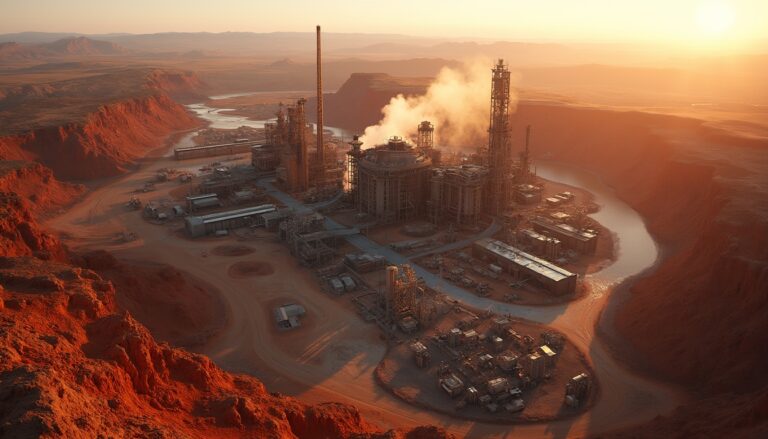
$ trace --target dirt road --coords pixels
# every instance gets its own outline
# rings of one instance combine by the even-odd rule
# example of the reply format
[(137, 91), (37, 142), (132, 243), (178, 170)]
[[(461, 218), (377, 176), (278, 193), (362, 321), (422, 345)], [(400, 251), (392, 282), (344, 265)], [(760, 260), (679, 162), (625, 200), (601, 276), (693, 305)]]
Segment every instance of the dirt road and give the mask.
[[(498, 310), (548, 324), (567, 334), (589, 358), (600, 382), (602, 393), (594, 409), (579, 417), (545, 424), (513, 425), (478, 424), (416, 409), (382, 390), (374, 381), (373, 370), (384, 354), (386, 347), (374, 325), (364, 323), (344, 299), (337, 299), (320, 291), (311, 273), (301, 268), (272, 235), (262, 231), (246, 241), (237, 241), (234, 237), (187, 240), (172, 227), (151, 224), (143, 219), (139, 212), (127, 210), (124, 205), (135, 189), (153, 177), (158, 169), (179, 165), (167, 157), (148, 162), (139, 170), (94, 191), (64, 214), (47, 222), (49, 228), (65, 233), (67, 244), (76, 249), (107, 249), (119, 257), (150, 260), (170, 264), (218, 286), (230, 308), (230, 324), (201, 351), (227, 370), (256, 375), (270, 390), (294, 395), (308, 402), (335, 400), (355, 404), (366, 417), (384, 427), (427, 424), (440, 425), (463, 437), (551, 437), (582, 436), (645, 421), (678, 405), (682, 396), (671, 388), (635, 375), (615, 360), (595, 336), (594, 326), (608, 298), (609, 285), (594, 280), (593, 294), (577, 302), (559, 306), (538, 308), (496, 303), (456, 290), (447, 292), (470, 305), (482, 308), (492, 306)], [(291, 332), (277, 332), (272, 317), (272, 308), (276, 303), (298, 301), (308, 310), (304, 326)], [(274, 273), (260, 276), (233, 277), (228, 274), (229, 268), (238, 261), (270, 263)], [(235, 244), (251, 247), (255, 252), (239, 256), (218, 255), (211, 251), (217, 246)], [(153, 199), (171, 199), (169, 193), (177, 183), (158, 184), (158, 190), (147, 195)], [(125, 231), (136, 233), (139, 239), (126, 243), (117, 241), (114, 236)], [(185, 167), (195, 168), (213, 159), (183, 162)]]

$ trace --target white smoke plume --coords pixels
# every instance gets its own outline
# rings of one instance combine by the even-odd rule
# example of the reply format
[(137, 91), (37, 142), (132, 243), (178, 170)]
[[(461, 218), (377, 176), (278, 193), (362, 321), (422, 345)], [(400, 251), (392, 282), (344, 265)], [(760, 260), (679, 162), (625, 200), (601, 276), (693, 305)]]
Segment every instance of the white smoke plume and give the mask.
[[(392, 136), (400, 136), (407, 139), (416, 137), (418, 124), (426, 119), (435, 125), (435, 145), (459, 148), (479, 146), (476, 142), (487, 138), (487, 131), (489, 122), (492, 62), (488, 60), (479, 60), (465, 64), (457, 69), (445, 67), (441, 70), (424, 95), (412, 97), (399, 95), (391, 99), (388, 105), (382, 109), (383, 119), (376, 125), (367, 127), (361, 139), (366, 149), (385, 142)], [(514, 110), (516, 97), (511, 95), (510, 112)]]

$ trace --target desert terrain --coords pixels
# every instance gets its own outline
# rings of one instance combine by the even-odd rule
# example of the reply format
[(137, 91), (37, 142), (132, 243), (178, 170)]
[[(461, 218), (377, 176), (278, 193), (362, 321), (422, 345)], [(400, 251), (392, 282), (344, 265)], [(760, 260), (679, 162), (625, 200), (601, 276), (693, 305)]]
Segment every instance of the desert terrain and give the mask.
[[(766, 343), (768, 216), (768, 93), (755, 78), (766, 72), (764, 56), (745, 58), (727, 68), (707, 70), (715, 61), (650, 69), (593, 65), (534, 67), (540, 60), (515, 67), (520, 97), (511, 119), (514, 146), (523, 145), (526, 125), (535, 126), (531, 153), (555, 191), (570, 188), (594, 205), (590, 214), (610, 238), (585, 272), (590, 289), (570, 302), (538, 306), (504, 303), (444, 288), (451, 297), (481, 309), (490, 307), (563, 332), (599, 382), (600, 391), (585, 412), (555, 420), (508, 425), (459, 418), (438, 410), (418, 409), (382, 386), (375, 372), (392, 353), (375, 326), (363, 321), (350, 303), (322, 291), (313, 272), (299, 265), (273, 233), (262, 230), (191, 240), (180, 233), (181, 222), (154, 225), (124, 204), (161, 169), (179, 167), (169, 151), (212, 122), (185, 105), (198, 104), (253, 121), (269, 119), (279, 105), (306, 95), (310, 119), (314, 117), (313, 80), (312, 54), (289, 44), (243, 56), (209, 53), (223, 43), (179, 42), (167, 37), (37, 40), (19, 34), (22, 44), (0, 46), (0, 139), (2, 210), (0, 279), (2, 435), (96, 435), (117, 429), (128, 435), (319, 437), (615, 437), (706, 436), (759, 437), (768, 432), (768, 383), (762, 373), (768, 366), (761, 349)], [(462, 51), (538, 58), (569, 60), (558, 45), (479, 45), (423, 40), (429, 51), (401, 42), (371, 40), (353, 50), (330, 37), (325, 124), (355, 134), (380, 121), (382, 108), (397, 94), (421, 95), (441, 68), (459, 65)], [(300, 328), (279, 332), (272, 320), (274, 306), (297, 302), (308, 310)], [(179, 200), (186, 188), (169, 180), (145, 196), (157, 200)], [(607, 217), (618, 206), (632, 213), (636, 226), (622, 229)], [(568, 51), (571, 64), (599, 56), (593, 51)], [(211, 164), (212, 158), (183, 161), (190, 172)], [(374, 236), (349, 244), (356, 248), (378, 245)], [(270, 196), (289, 205), (289, 195), (272, 191)], [(650, 244), (641, 262), (632, 255)], [(394, 252), (391, 262), (410, 260)], [(160, 46), (174, 55), (152, 53)], [(674, 87), (684, 77), (688, 90)], [(435, 274), (419, 270), (426, 280)]]

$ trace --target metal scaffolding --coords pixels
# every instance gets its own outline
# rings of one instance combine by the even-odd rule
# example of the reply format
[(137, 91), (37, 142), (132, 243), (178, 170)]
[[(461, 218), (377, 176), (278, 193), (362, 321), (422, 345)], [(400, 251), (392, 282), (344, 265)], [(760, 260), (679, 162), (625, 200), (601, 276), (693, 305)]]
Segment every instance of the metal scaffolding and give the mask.
[[(307, 127), (304, 106), (306, 101), (303, 98), (298, 100), (295, 106), (291, 106), (287, 108), (288, 120), (286, 134), (287, 139), (285, 139), (287, 144), (283, 154), (282, 163), (282, 172), (279, 173), (279, 178), (290, 191), (303, 192), (309, 188), (309, 163), (307, 147)], [(278, 115), (278, 122), (276, 128), (276, 132), (280, 133), (280, 119)]]
[(438, 168), (433, 171), (429, 206), (430, 220), (437, 225), (444, 220), (450, 223), (475, 225), (483, 213), (483, 190), (487, 183), (488, 171), (486, 167), (477, 165), (462, 165), (462, 166)]
[(355, 206), (359, 205), (359, 179), (358, 168), (360, 159), (362, 156), (362, 142), (360, 142), (358, 136), (354, 136), (352, 141), (348, 143), (351, 147), (347, 154), (347, 179), (345, 187), (349, 201), (351, 201)]
[(434, 145), (434, 126), (428, 121), (422, 121), (418, 127), (417, 146), (424, 149), (432, 149)]
[(356, 206), (360, 212), (369, 214), (382, 223), (390, 223), (413, 219), (425, 213), (429, 192), (429, 182), (431, 171), (431, 159), (419, 149), (414, 148), (399, 137), (392, 137), (387, 144), (365, 150), (354, 162), (356, 174), (355, 180)]
[(491, 106), (490, 117), (488, 154), (489, 179), (487, 207), (495, 214), (501, 214), (509, 204), (512, 192), (512, 185), (513, 179), (512, 170), (513, 162), (510, 136), (509, 117), (510, 85), (510, 72), (500, 58), (492, 72)]
[(403, 265), (398, 268), (397, 266), (387, 266), (386, 290), (384, 297), (387, 320), (394, 322), (399, 320), (416, 312), (416, 296), (419, 286), (419, 281), (413, 269), (408, 265)]

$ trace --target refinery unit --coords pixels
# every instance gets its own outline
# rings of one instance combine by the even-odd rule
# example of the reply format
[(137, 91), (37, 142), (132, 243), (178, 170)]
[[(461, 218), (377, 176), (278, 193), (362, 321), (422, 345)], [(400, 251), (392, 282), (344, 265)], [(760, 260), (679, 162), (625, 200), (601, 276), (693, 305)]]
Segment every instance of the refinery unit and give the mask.
[[(569, 254), (595, 254), (599, 232), (588, 227), (569, 190), (550, 195), (534, 173), (529, 155), (530, 127), (521, 154), (513, 157), (509, 123), (510, 72), (500, 59), (492, 70), (488, 143), (481, 153), (459, 160), (448, 158), (435, 143), (435, 126), (429, 120), (418, 123), (414, 140), (393, 135), (384, 145), (364, 145), (356, 135), (342, 156), (339, 138), (324, 138), (320, 57), (320, 30), (318, 26), (317, 131), (307, 121), (304, 98), (279, 109), (275, 118), (264, 125), (262, 142), (245, 141), (176, 150), (177, 159), (198, 159), (212, 155), (228, 155), (229, 166), (218, 161), (202, 167), (198, 176), (188, 170), (167, 170), (141, 191), (151, 192), (156, 184), (171, 181), (176, 173), (186, 193), (174, 200), (153, 200), (143, 207), (146, 219), (175, 228), (191, 239), (232, 234), (239, 240), (271, 238), (283, 244), (300, 265), (312, 269), (322, 289), (334, 296), (350, 296), (362, 319), (377, 324), (394, 349), (392, 355), (405, 378), (379, 377), (386, 386), (424, 386), (424, 372), (434, 375), (439, 391), (424, 392), (427, 406), (439, 408), (449, 404), (471, 416), (518, 416), (530, 404), (544, 404), (537, 394), (537, 386), (563, 394), (568, 409), (582, 409), (591, 396), (588, 367), (577, 360), (562, 335), (544, 331), (541, 327), (463, 306), (444, 295), (434, 283), (428, 284), (416, 271), (424, 269), (455, 285), (483, 296), (507, 289), (513, 296), (526, 288), (535, 295), (569, 299), (577, 292), (579, 275), (556, 264)], [(300, 303), (287, 303), (273, 310), (277, 327), (284, 331), (298, 328), (305, 311)], [(394, 241), (380, 231), (392, 229), (410, 239)], [(135, 209), (143, 205), (135, 196), (127, 205)], [(558, 368), (564, 349), (570, 359)], [(244, 165), (242, 153), (246, 148), (251, 153)], [(565, 376), (574, 376), (566, 386)], [(408, 256), (408, 264), (398, 257)]]

